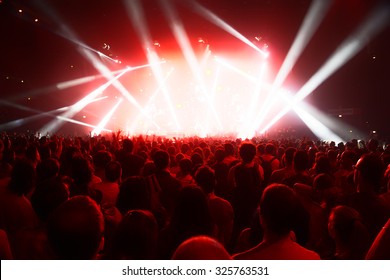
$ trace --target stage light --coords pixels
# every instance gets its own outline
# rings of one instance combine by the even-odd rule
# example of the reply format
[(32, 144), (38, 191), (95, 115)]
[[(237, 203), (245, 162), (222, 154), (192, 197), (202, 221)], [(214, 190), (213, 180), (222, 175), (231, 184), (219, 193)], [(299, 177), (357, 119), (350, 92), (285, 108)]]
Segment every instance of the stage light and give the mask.
[(195, 1), (192, 1), (191, 4), (192, 4), (192, 8), (200, 15), (209, 21), (222, 29), (227, 32), (258, 52), (265, 58), (269, 57), (269, 53), (260, 49), (253, 43), (230, 25), (215, 14), (200, 4)]
[[(312, 3), (300, 27), (296, 37), (288, 53), (281, 66), (273, 83), (271, 93), (267, 95), (267, 97), (264, 102), (250, 129), (252, 133), (259, 128), (270, 111), (279, 99), (278, 92), (293, 67), (312, 37), (322, 21), (328, 10), (332, 1), (315, 0)], [(260, 37), (258, 41), (262, 38)]]
[(294, 97), (293, 103), (289, 106), (287, 106), (264, 127), (262, 128), (261, 133), (264, 133), (289, 111), (293, 106), (305, 98), (310, 94), (329, 77), (345, 64), (367, 44), (369, 38), (373, 37), (381, 31), (388, 23), (390, 16), (390, 10), (388, 6), (384, 5), (380, 5), (374, 9), (363, 23), (357, 28), (355, 32), (344, 41), (324, 64), (304, 85), (297, 93)]
[(187, 34), (182, 23), (177, 14), (172, 4), (168, 1), (160, 1), (160, 3), (166, 16), (169, 21), (170, 25), (175, 37), (193, 74), (196, 81), (199, 85), (201, 89), (201, 93), (207, 101), (207, 105), (210, 111), (212, 112), (214, 120), (215, 120), (219, 128), (222, 129), (222, 125), (218, 114), (214, 107), (213, 103), (210, 99), (210, 95), (207, 90), (201, 71), (200, 66)]
[(122, 103), (123, 99), (122, 98), (118, 100), (118, 101), (104, 117), (101, 121), (92, 132), (91, 134), (92, 136), (100, 134), (107, 124), (112, 117), (115, 112), (118, 108), (121, 103)]

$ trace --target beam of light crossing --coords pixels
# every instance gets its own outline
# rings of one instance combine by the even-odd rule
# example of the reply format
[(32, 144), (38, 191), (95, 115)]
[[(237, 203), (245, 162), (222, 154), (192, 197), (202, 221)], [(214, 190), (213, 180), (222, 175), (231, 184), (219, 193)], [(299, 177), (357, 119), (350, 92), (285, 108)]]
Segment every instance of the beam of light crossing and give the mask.
[[(123, 96), (143, 114), (148, 117), (145, 112), (137, 101), (122, 84), (118, 81), (107, 67), (91, 53), (97, 52), (90, 48), (81, 42), (73, 31), (61, 21), (61, 18), (55, 10), (51, 8), (46, 1), (36, 1), (38, 5), (40, 5), (41, 9), (46, 12), (46, 14), (56, 22), (60, 28), (60, 31), (58, 31), (61, 35), (67, 38), (72, 41), (78, 42), (79, 44), (78, 50), (82, 56), (88, 60), (91, 64), (97, 70), (111, 83), (110, 81), (113, 81), (112, 84)], [(152, 121), (157, 128), (158, 126), (156, 123)], [(50, 128), (54, 129), (53, 123)], [(157, 63), (160, 64), (161, 62)]]
[(263, 79), (267, 68), (267, 64), (268, 63), (264, 62), (261, 66), (260, 72), (257, 83), (256, 82), (256, 87), (252, 95), (252, 97), (250, 101), (246, 119), (246, 124), (240, 132), (239, 131), (238, 137), (243, 139), (245, 138), (249, 138), (253, 135), (250, 135), (253, 121), (256, 110), (264, 84)]
[(373, 37), (377, 34), (388, 24), (390, 17), (390, 7), (383, 5), (376, 8), (361, 25), (357, 28), (355, 32), (351, 35), (342, 43), (325, 63), (304, 85), (296, 94), (291, 104), (280, 111), (267, 125), (262, 128), (261, 133), (263, 133), (271, 127), (297, 104), (309, 95), (320, 85), (346, 63), (364, 47), (367, 43), (369, 38)]
[(300, 27), (297, 35), (286, 57), (281, 66), (273, 83), (271, 93), (268, 95), (259, 111), (259, 113), (255, 119), (256, 120), (252, 125), (250, 129), (253, 133), (260, 126), (278, 98), (277, 94), (279, 89), (294, 66), (296, 62), (304, 50), (325, 16), (331, 5), (332, 1), (315, 0), (312, 3)]
[[(31, 116), (11, 121), (8, 122), (3, 124), (0, 124), (0, 130), (5, 129), (12, 129), (28, 123), (35, 120), (45, 117), (49, 117), (56, 118), (57, 116), (56, 114), (69, 110), (70, 106), (67, 106), (48, 111), (43, 112), (43, 111), (38, 110), (25, 106), (9, 102), (4, 100), (0, 100), (0, 104), (10, 107), (29, 112), (36, 113), (36, 115)], [(91, 101), (90, 103), (97, 102), (107, 98), (107, 96), (103, 96), (92, 100)]]
[(130, 69), (126, 69), (123, 71), (118, 75), (116, 76), (111, 80), (107, 82), (96, 89), (80, 100), (76, 103), (71, 106), (69, 110), (61, 115), (62, 118), (57, 118), (40, 129), (44, 133), (51, 133), (56, 132), (58, 128), (62, 125), (63, 121), (62, 123), (63, 118), (71, 118), (75, 115), (91, 102), (93, 100), (98, 96), (104, 92), (114, 81), (118, 79), (126, 73)]
[(101, 121), (92, 132), (91, 134), (92, 136), (97, 135), (99, 135), (105, 127), (122, 102), (123, 100), (121, 97), (118, 101), (104, 117)]
[(158, 56), (154, 49), (153, 43), (144, 14), (142, 6), (139, 0), (126, 0), (125, 3), (127, 9), (128, 15), (138, 35), (142, 42), (144, 51), (151, 66), (152, 71), (159, 85), (163, 85), (162, 88), (162, 92), (163, 94), (176, 127), (179, 131), (180, 126), (168, 91), (164, 84), (164, 80), (160, 65)]
[[(158, 94), (162, 89), (165, 85), (167, 81), (171, 75), (174, 71), (174, 68), (172, 67), (164, 79), (163, 84), (159, 84), (158, 88), (154, 91), (152, 95), (151, 95), (143, 108), (146, 112), (147, 110), (147, 109), (154, 100)], [(133, 120), (132, 124), (128, 130), (129, 134), (134, 134), (136, 127), (138, 123), (141, 118), (141, 115), (137, 115), (137, 117)]]
[(233, 36), (241, 41), (258, 52), (264, 57), (268, 57), (269, 53), (260, 49), (252, 42), (243, 35), (222, 19), (214, 13), (209, 10), (197, 2), (193, 0), (192, 5), (192, 6), (197, 13), (209, 21), (222, 29)]
[(215, 120), (220, 130), (222, 130), (222, 125), (219, 117), (217, 113), (211, 100), (210, 95), (206, 89), (206, 86), (203, 77), (201, 73), (201, 68), (191, 44), (187, 34), (182, 23), (177, 14), (172, 4), (168, 1), (160, 0), (160, 3), (169, 22), (174, 35), (194, 76), (201, 89), (201, 92), (204, 96), (206, 98), (209, 109), (212, 113)]

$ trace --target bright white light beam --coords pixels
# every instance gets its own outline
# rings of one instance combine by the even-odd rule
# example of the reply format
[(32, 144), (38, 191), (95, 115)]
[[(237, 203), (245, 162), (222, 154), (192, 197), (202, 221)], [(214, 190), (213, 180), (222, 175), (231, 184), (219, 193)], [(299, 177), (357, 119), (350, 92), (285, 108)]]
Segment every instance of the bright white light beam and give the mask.
[(111, 118), (112, 116), (118, 108), (121, 103), (122, 103), (123, 99), (121, 97), (118, 101), (104, 117), (101, 121), (92, 132), (92, 136), (97, 135), (99, 135), (101, 132), (105, 127)]
[(49, 133), (51, 134), (57, 131), (65, 118), (71, 118), (84, 108), (86, 106), (106, 89), (116, 80), (120, 78), (122, 76), (128, 71), (130, 71), (130, 68), (127, 68), (118, 75), (116, 76), (111, 80), (102, 85), (77, 102), (77, 103), (73, 104), (68, 111), (62, 114), (60, 118), (58, 116), (57, 118), (40, 129), (44, 134)]
[(280, 88), (293, 67), (312, 37), (322, 21), (328, 10), (332, 1), (315, 0), (312, 3), (300, 27), (297, 35), (281, 67), (278, 72), (273, 84), (271, 93), (266, 98), (262, 105), (258, 115), (255, 119), (251, 126), (251, 130), (253, 131), (260, 126), (271, 109), (277, 100), (279, 99), (277, 95)]
[(369, 39), (377, 34), (388, 24), (390, 17), (390, 11), (389, 7), (385, 5), (381, 5), (376, 8), (363, 23), (359, 26), (355, 32), (351, 35), (341, 44), (327, 61), (310, 79), (298, 92), (295, 96), (291, 104), (287, 106), (264, 127), (261, 131), (262, 134), (271, 127), (298, 103), (310, 94), (320, 85), (346, 63), (366, 45)]
[(265, 58), (268, 57), (269, 53), (264, 51), (259, 48), (252, 42), (235, 29), (230, 25), (223, 20), (218, 16), (200, 4), (193, 0), (192, 5), (196, 12), (208, 20), (212, 23), (218, 26), (247, 45), (255, 50), (264, 56)]
[(154, 50), (153, 40), (151, 38), (147, 23), (145, 20), (144, 12), (141, 4), (139, 0), (127, 0), (125, 2), (127, 9), (128, 15), (138, 35), (142, 42), (144, 51), (151, 66), (152, 71), (159, 85), (162, 85), (162, 92), (167, 103), (170, 112), (177, 129), (179, 130), (180, 126), (174, 109), (172, 103), (169, 93), (164, 84), (164, 80), (160, 65), (161, 64), (157, 54)]
[(172, 5), (169, 1), (160, 0), (160, 3), (170, 23), (170, 26), (179, 45), (189, 66), (198, 84), (200, 85), (202, 93), (208, 102), (207, 103), (210, 110), (212, 112), (216, 122), (217, 122), (219, 129), (222, 129), (222, 125), (219, 117), (213, 105), (211, 98), (206, 89), (205, 83), (200, 69), (201, 69), (187, 34), (182, 23)]

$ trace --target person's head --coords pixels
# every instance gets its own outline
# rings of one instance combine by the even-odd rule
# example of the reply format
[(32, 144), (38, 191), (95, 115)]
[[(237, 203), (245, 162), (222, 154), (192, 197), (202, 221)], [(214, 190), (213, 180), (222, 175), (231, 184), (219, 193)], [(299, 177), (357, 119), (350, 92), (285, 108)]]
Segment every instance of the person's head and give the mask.
[(296, 151), (294, 155), (293, 161), (293, 165), (294, 169), (298, 172), (302, 172), (308, 169), (309, 167), (309, 159), (308, 155), (306, 151)]
[(37, 185), (32, 194), (31, 199), (31, 204), (37, 215), (41, 221), (45, 222), (53, 211), (61, 204), (69, 199), (69, 191), (68, 187), (63, 180), (59, 177), (55, 177), (46, 180)]
[(47, 229), (47, 233), (49, 244), (57, 258), (62, 259), (94, 259), (102, 246), (104, 229), (104, 219), (99, 207), (94, 200), (86, 196), (76, 196), (71, 198), (56, 208), (48, 220)]
[(163, 170), (167, 168), (168, 168), (170, 160), (168, 152), (167, 152), (163, 150), (157, 150), (153, 155), (153, 157), (152, 158), (155, 165), (156, 169)]
[(105, 171), (105, 179), (109, 182), (113, 183), (114, 182), (118, 182), (120, 179), (122, 175), (122, 169), (121, 164), (117, 161), (111, 161), (106, 164), (104, 169)]
[(39, 182), (43, 182), (42, 181), (47, 179), (56, 177), (59, 173), (60, 167), (60, 165), (57, 159), (51, 158), (47, 158), (38, 163), (36, 167), (37, 178)]
[(81, 155), (77, 155), (72, 158), (71, 163), (71, 175), (70, 175), (74, 181), (75, 185), (86, 185), (90, 183), (92, 179), (93, 175), (93, 168), (89, 160), (83, 156)]
[(199, 167), (195, 175), (195, 180), (198, 186), (200, 186), (205, 193), (208, 194), (213, 192), (215, 188), (216, 184), (216, 180), (214, 171), (209, 167), (205, 165), (200, 167)]
[(232, 143), (225, 143), (224, 146), (225, 154), (228, 156), (233, 156), (235, 151), (234, 152), (234, 147)]
[(254, 158), (256, 154), (256, 146), (250, 142), (243, 142), (240, 146), (239, 150), (239, 154), (244, 163), (251, 163)]
[(371, 139), (370, 139), (367, 145), (368, 150), (371, 152), (376, 152), (378, 150), (379, 144), (378, 140), (373, 138)]
[(100, 150), (94, 154), (93, 157), (93, 163), (95, 168), (101, 170), (112, 160), (112, 154), (105, 150)]
[(124, 214), (130, 210), (137, 209), (149, 210), (151, 208), (150, 201), (149, 190), (148, 192), (147, 184), (144, 178), (140, 176), (130, 176), (123, 181), (120, 186), (118, 195), (116, 203), (116, 206), (121, 213)]
[(109, 258), (120, 259), (147, 260), (155, 259), (156, 255), (156, 251), (158, 234), (158, 226), (155, 218), (151, 212), (144, 210), (129, 210), (123, 217), (121, 221), (115, 230), (113, 238), (113, 244), (109, 254)]
[(216, 240), (210, 237), (206, 236), (196, 236), (188, 239), (183, 242), (179, 246), (175, 251), (172, 258), (174, 260), (227, 260), (231, 259), (231, 257), (222, 244), (221, 244)]
[(275, 155), (276, 153), (276, 148), (274, 144), (272, 143), (267, 143), (265, 149), (265, 154), (271, 155)]
[(29, 194), (35, 185), (36, 175), (35, 168), (31, 162), (26, 160), (17, 160), (11, 172), (11, 178), (8, 187), (11, 192), (16, 194), (20, 196)]
[(124, 151), (130, 153), (133, 151), (134, 145), (132, 140), (128, 138), (124, 138), (126, 139), (123, 139), (122, 146)]
[(379, 192), (381, 185), (381, 181), (384, 175), (384, 167), (380, 157), (373, 153), (371, 154), (365, 154), (360, 158), (355, 166), (354, 180), (357, 186), (359, 192)]
[(277, 236), (283, 236), (289, 234), (294, 229), (301, 206), (299, 199), (294, 191), (286, 185), (280, 184), (272, 184), (265, 188), (260, 201), (260, 220), (265, 232)]
[(332, 210), (329, 216), (328, 223), (328, 230), (330, 235), (336, 242), (336, 248), (343, 252), (341, 258), (354, 259), (362, 259), (364, 258), (369, 246), (369, 239), (368, 234), (366, 229), (362, 223), (358, 212), (354, 209), (350, 207), (346, 206), (335, 206)]
[(203, 164), (203, 158), (202, 154), (198, 153), (199, 152), (194, 152), (191, 156), (191, 161), (194, 166), (198, 166)]
[(217, 148), (214, 154), (214, 156), (217, 162), (222, 162), (225, 157), (225, 153), (224, 149), (220, 148)]
[(319, 156), (316, 160), (314, 166), (314, 167), (316, 174), (326, 173), (327, 174), (331, 174), (332, 172), (332, 167), (329, 158), (325, 156)]
[(186, 175), (191, 173), (193, 166), (193, 164), (191, 160), (187, 158), (184, 158), (180, 160), (179, 163), (180, 170), (183, 175)]
[(186, 237), (202, 234), (210, 235), (212, 230), (211, 220), (208, 206), (206, 196), (200, 187), (194, 186), (184, 186), (179, 192), (177, 202), (172, 215), (171, 224), (174, 228), (180, 234), (189, 235)]
[(340, 166), (345, 169), (350, 170), (352, 170), (352, 166), (356, 163), (356, 153), (352, 150), (344, 150), (346, 151), (342, 152), (340, 159)]
[(289, 147), (285, 150), (284, 155), (284, 159), (286, 167), (287, 166), (292, 166), (293, 162), (294, 155), (296, 151), (296, 148), (290, 147)]

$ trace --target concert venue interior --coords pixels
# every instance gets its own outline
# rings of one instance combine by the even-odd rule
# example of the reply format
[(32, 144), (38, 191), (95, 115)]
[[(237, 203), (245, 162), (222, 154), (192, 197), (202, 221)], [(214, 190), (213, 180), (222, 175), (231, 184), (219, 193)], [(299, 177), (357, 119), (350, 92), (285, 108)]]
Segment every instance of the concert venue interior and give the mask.
[(0, 85), (1, 89), (0, 130), (37, 134), (92, 135), (121, 131), (128, 135), (140, 134), (174, 136), (198, 136), (229, 135), (242, 138), (265, 135), (301, 135), (310, 134), (320, 139), (342, 141), (372, 137), (389, 138), (388, 99), (389, 92), (388, 69), (390, 56), (389, 7), (386, 1), (349, 0), (341, 1), (244, 0), (240, 1), (221, 0), (177, 1), (142, 0), (132, 1), (62, 1), (58, 0), (34, 1), (14, 1), (0, 0), (1, 47)]

